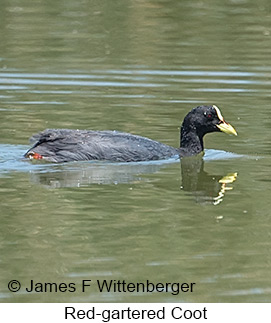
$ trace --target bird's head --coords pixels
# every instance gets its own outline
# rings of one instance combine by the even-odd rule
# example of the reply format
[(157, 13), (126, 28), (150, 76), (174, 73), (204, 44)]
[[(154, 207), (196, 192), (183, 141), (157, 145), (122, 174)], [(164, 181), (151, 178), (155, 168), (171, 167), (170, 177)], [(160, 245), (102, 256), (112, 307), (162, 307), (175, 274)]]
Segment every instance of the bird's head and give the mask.
[(237, 135), (236, 130), (228, 123), (224, 119), (220, 110), (217, 106), (213, 105), (211, 106), (200, 106), (191, 110), (187, 115), (184, 120), (182, 127), (186, 132), (189, 131), (195, 132), (201, 137), (208, 133), (220, 131), (229, 134)]

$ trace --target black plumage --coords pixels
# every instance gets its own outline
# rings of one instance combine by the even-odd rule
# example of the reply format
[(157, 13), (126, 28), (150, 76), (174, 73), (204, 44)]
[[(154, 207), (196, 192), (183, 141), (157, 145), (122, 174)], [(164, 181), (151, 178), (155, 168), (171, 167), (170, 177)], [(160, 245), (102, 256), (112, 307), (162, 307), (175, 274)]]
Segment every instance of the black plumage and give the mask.
[(132, 162), (165, 159), (179, 155), (180, 157), (196, 155), (203, 151), (203, 138), (206, 133), (222, 131), (236, 135), (235, 129), (229, 124), (225, 122), (219, 109), (215, 106), (200, 106), (191, 110), (186, 116), (181, 127), (181, 143), (180, 148), (175, 148), (153, 140), (144, 137), (116, 131), (101, 131), (81, 130), (59, 129), (48, 129), (33, 136), (30, 141), (34, 142), (33, 147), (26, 152), (25, 157), (32, 159), (41, 159), (53, 162), (63, 162), (85, 160), (101, 160), (119, 162)]

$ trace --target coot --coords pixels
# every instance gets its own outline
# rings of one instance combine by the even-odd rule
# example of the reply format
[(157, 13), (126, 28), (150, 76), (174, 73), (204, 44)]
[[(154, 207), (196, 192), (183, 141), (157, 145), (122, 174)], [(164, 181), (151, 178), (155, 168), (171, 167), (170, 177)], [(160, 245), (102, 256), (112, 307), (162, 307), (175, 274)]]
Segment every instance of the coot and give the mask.
[(210, 106), (200, 106), (193, 109), (186, 115), (181, 127), (181, 133), (180, 148), (175, 148), (151, 139), (136, 135), (115, 131), (69, 130), (71, 129), (47, 129), (33, 136), (30, 140), (34, 142), (33, 147), (28, 150), (24, 156), (30, 159), (40, 159), (56, 163), (73, 161), (92, 160), (100, 160), (116, 162), (131, 162), (146, 161), (164, 159), (179, 155), (180, 157), (196, 155), (203, 151), (203, 138), (205, 134), (213, 132), (224, 132), (230, 134), (237, 135), (235, 129), (225, 121), (218, 107), (214, 105)]

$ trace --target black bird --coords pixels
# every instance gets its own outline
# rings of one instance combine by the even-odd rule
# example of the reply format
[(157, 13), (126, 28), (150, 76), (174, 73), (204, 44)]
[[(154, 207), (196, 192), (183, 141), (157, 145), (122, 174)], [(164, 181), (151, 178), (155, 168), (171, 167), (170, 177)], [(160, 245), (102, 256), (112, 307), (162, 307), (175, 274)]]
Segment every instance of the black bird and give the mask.
[(144, 137), (116, 131), (68, 130), (70, 129), (47, 129), (33, 136), (29, 141), (34, 142), (33, 147), (26, 152), (24, 156), (30, 159), (40, 159), (52, 162), (63, 162), (89, 160), (99, 160), (119, 162), (131, 162), (146, 161), (164, 159), (179, 155), (181, 157), (196, 155), (203, 151), (203, 136), (208, 133), (221, 131), (230, 134), (237, 135), (235, 129), (225, 121), (218, 107), (214, 106), (200, 106), (191, 110), (186, 116), (181, 127), (181, 141), (180, 148), (175, 148), (153, 140)]

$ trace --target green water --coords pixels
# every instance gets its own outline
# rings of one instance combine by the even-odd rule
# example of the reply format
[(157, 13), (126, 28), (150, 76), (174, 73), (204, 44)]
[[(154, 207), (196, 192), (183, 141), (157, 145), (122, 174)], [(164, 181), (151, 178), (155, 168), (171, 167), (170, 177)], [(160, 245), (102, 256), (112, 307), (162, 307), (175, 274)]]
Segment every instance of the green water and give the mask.
[[(12, 1), (0, 2), (0, 209), (0, 301), (5, 302), (205, 302), (271, 302), (271, 296), (271, 207), (270, 198), (271, 166), (271, 121), (270, 96), (271, 74), (271, 29), (270, 25), (271, 7), (269, 1), (148, 1), (106, 0), (88, 1)], [(226, 120), (236, 128), (238, 137), (212, 133), (205, 138), (206, 155), (202, 166), (200, 159), (185, 163), (174, 160), (163, 162), (131, 164), (85, 163), (69, 163), (62, 165), (31, 163), (22, 159), (31, 135), (46, 128), (107, 129), (124, 131), (149, 137), (173, 146), (179, 145), (179, 127), (184, 116), (191, 108), (201, 104), (215, 104), (219, 106)], [(170, 292), (147, 293), (99, 292), (95, 280), (119, 280), (134, 283), (150, 281), (156, 283), (195, 283), (194, 291), (175, 295)], [(47, 282), (75, 284), (76, 292), (26, 292), (31, 280), (43, 283)], [(8, 282), (15, 279), (23, 286), (18, 293), (8, 291)], [(92, 280), (93, 285), (83, 293), (80, 289), (82, 280)]]

